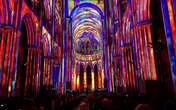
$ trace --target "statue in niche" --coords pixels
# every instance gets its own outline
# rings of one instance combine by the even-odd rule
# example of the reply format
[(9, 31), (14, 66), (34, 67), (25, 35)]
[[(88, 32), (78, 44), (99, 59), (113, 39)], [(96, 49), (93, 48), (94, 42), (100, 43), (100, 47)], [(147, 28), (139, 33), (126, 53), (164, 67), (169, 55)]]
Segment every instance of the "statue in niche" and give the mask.
[(94, 49), (95, 45), (95, 41), (94, 40), (92, 45), (93, 55), (95, 52), (95, 47)]
[(81, 52), (79, 53), (84, 53), (84, 44), (85, 43), (81, 42)]
[(92, 43), (91, 41), (90, 48), (90, 54), (94, 53), (93, 52), (92, 47)]
[(80, 43), (79, 41), (76, 47), (76, 52), (79, 53), (80, 53)]
[(83, 54), (86, 54), (86, 49), (87, 47), (85, 41), (84, 44), (84, 50)]
[(86, 45), (86, 54), (90, 54), (90, 53), (89, 40), (88, 42), (87, 40)]
[(95, 49), (96, 45), (96, 42), (93, 42), (93, 47), (95, 53), (96, 51), (96, 47)]
[(79, 47), (79, 53), (81, 53), (82, 46), (80, 41), (78, 47), (79, 45), (78, 49)]
[(90, 53), (88, 54), (92, 54), (92, 42), (89, 43)]
[(92, 45), (93, 51), (94, 54), (96, 51), (95, 49), (96, 43), (97, 42), (93, 41), (93, 47)]
[(78, 53), (81, 53), (81, 43), (79, 41), (78, 45), (77, 49), (78, 47)]

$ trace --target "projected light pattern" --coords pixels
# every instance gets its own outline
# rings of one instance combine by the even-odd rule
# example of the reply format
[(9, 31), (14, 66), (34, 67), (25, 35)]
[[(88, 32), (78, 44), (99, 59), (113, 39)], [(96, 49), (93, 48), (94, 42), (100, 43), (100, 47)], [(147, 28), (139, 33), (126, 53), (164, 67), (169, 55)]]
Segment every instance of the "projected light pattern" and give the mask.
[(102, 25), (101, 19), (101, 15), (94, 9), (90, 7), (89, 9), (89, 7), (85, 5), (85, 7), (83, 7), (74, 11), (77, 11), (70, 16), (74, 16), (72, 18), (72, 31), (74, 38), (74, 40), (77, 40), (80, 36), (82, 34), (86, 31), (88, 32), (92, 32), (94, 34), (98, 41), (102, 40), (101, 39)]
[[(39, 61), (40, 63), (39, 55), (39, 51), (37, 48), (37, 46), (39, 42), (39, 38), (36, 37), (37, 25), (38, 20), (37, 20), (36, 16), (29, 16), (34, 14), (33, 13), (24, 2), (23, 5), (21, 1), (13, 1), (15, 0), (7, 1), (3, 1), (1, 0), (0, 3), (2, 13), (1, 14), (0, 24), (0, 29), (1, 37), (0, 35), (1, 40), (0, 55), (0, 84), (2, 84), (0, 87), (0, 96), (6, 96), (17, 95), (19, 86), (20, 84), (20, 79), (19, 70), (17, 70), (18, 64), (17, 66), (17, 61), (21, 55), (20, 54), (20, 37), (22, 36), (20, 31), (22, 23), (23, 21), (25, 25), (27, 30), (27, 36), (26, 40), (28, 48), (27, 52), (28, 54), (26, 66), (26, 80), (24, 83), (25, 88), (24, 92), (28, 91), (27, 90), (27, 85), (29, 88), (29, 82), (34, 86), (32, 87), (36, 89), (35, 93), (37, 93), (39, 89), (39, 84), (33, 83), (36, 82), (40, 76), (39, 69)], [(28, 77), (29, 73), (33, 78), (34, 75), (36, 79), (33, 79), (34, 82), (30, 82), (31, 78), (31, 77)], [(33, 67), (33, 71), (29, 71), (29, 67)], [(33, 66), (32, 64), (32, 60), (30, 59), (33, 59)]]
[(84, 3), (92, 3), (98, 6), (98, 8), (99, 6), (101, 10), (104, 10), (104, 1), (102, 0), (68, 0), (68, 3), (69, 7), (68, 5), (69, 9), (69, 14), (70, 14), (72, 9), (77, 5)]
[(167, 43), (170, 59), (171, 66), (172, 76), (173, 81), (175, 89), (176, 91), (176, 23), (175, 19), (176, 21), (176, 16), (175, 16), (176, 14), (175, 1), (169, 0), (161, 0), (161, 4), (162, 8), (163, 18), (165, 29), (165, 31)]
[[(71, 29), (73, 40), (73, 44), (72, 42), (73, 48), (73, 50), (72, 50), (74, 57), (75, 55), (74, 61), (84, 65), (83, 76), (83, 82), (79, 79), (79, 82), (75, 81), (76, 80), (75, 75), (76, 77), (80, 78), (80, 74), (78, 70), (76, 74), (76, 76), (74, 72), (72, 75), (72, 79), (74, 83), (72, 84), (72, 88), (75, 89), (82, 89), (78, 87), (81, 85), (78, 83), (82, 83), (84, 84), (84, 89), (88, 87), (89, 88), (90, 86), (92, 91), (93, 90), (95, 89), (95, 77), (99, 77), (94, 75), (94, 69), (95, 68), (91, 67), (91, 85), (88, 85), (87, 75), (86, 70), (88, 64), (93, 65), (93, 61), (95, 63), (97, 63), (102, 60), (102, 46), (103, 48), (102, 41), (102, 33), (103, 35), (102, 28), (103, 28), (102, 25), (103, 14), (101, 9), (95, 5), (91, 3), (80, 3), (74, 8), (70, 14), (71, 18)], [(74, 70), (76, 69), (74, 68), (79, 68), (77, 64), (73, 69)], [(76, 84), (78, 88), (74, 88)]]
[(49, 77), (51, 76), (50, 73), (51, 75), (50, 71), (51, 61), (50, 62), (51, 54), (51, 36), (45, 28), (43, 26), (42, 31), (42, 35), (43, 39), (42, 37), (43, 46), (43, 50), (45, 50), (44, 53), (44, 65), (43, 76), (44, 76), (43, 80), (43, 84), (50, 85), (51, 84), (51, 80), (53, 80)]
[[(118, 88), (122, 88), (124, 92), (128, 92), (129, 89), (133, 89), (138, 93), (144, 92), (142, 89), (142, 82), (146, 80), (158, 80), (155, 65), (154, 53), (152, 39), (151, 27), (152, 24), (151, 19), (150, 5), (151, 0), (43, 0), (42, 5), (40, 0), (31, 0), (31, 5), (28, 1), (22, 0), (0, 0), (0, 82), (0, 96), (14, 96), (23, 93), (23, 95), (39, 95), (41, 87), (45, 85), (48, 87), (52, 85), (55, 90), (60, 93), (65, 93), (67, 89), (85, 91), (87, 88), (92, 91), (99, 89), (107, 89), (108, 91), (117, 92)], [(160, 0), (161, 5), (168, 51), (174, 87), (176, 88), (176, 0)]]
[[(150, 18), (150, 0), (137, 1), (135, 0), (129, 0), (131, 1), (127, 3), (125, 12), (124, 12), (121, 23), (122, 22), (121, 26), (117, 27), (117, 31), (115, 34), (115, 42), (114, 46), (115, 50), (115, 56), (114, 56), (116, 67), (115, 65), (114, 71), (116, 74), (115, 82), (115, 86), (113, 87), (121, 87), (122, 85), (126, 88), (123, 89), (128, 89), (128, 87), (134, 88), (138, 91), (140, 91), (141, 86), (140, 86), (143, 80), (155, 80), (157, 79), (155, 66), (153, 47), (152, 45), (150, 25), (151, 25)], [(119, 14), (115, 14), (118, 15), (117, 18), (119, 17)], [(116, 22), (121, 22), (117, 20)], [(122, 33), (120, 34), (121, 29)], [(119, 13), (118, 10), (117, 13)], [(118, 8), (120, 7), (115, 7)], [(137, 14), (132, 14), (135, 13)]]

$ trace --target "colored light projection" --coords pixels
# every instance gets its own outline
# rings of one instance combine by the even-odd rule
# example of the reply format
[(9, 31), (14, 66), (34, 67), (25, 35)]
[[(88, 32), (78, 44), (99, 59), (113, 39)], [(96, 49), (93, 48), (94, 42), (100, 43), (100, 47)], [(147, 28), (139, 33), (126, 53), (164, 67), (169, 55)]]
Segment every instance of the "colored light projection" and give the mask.
[[(1, 10), (0, 19), (0, 44), (1, 42), (0, 51), (0, 84), (2, 84), (0, 87), (0, 96), (10, 96), (19, 95), (21, 89), (23, 90), (23, 94), (26, 95), (27, 91), (29, 91), (29, 86), (30, 84), (33, 89), (34, 94), (38, 94), (40, 86), (39, 81), (40, 75), (40, 52), (38, 46), (39, 48), (40, 37), (38, 37), (38, 19), (30, 9), (25, 2), (21, 1), (10, 0), (4, 1), (0, 0), (0, 7), (1, 5), (0, 12)], [(22, 88), (19, 87), (21, 86)]]
[(171, 66), (172, 76), (173, 82), (175, 89), (176, 92), (176, 1), (174, 0), (161, 0), (162, 11), (164, 24), (165, 28), (165, 31), (167, 43), (170, 59)]
[(100, 48), (100, 45), (98, 41), (91, 32), (90, 34), (85, 32), (84, 32), (82, 36), (77, 40), (75, 44), (76, 45), (75, 49), (76, 47), (76, 53), (87, 55), (91, 54), (95, 54), (99, 52)]
[[(42, 23), (43, 25), (46, 29), (42, 31), (43, 39), (46, 38), (48, 38), (48, 43), (47, 43), (49, 47), (48, 47), (47, 51), (44, 50), (44, 52), (48, 53), (44, 56), (44, 71), (43, 76), (46, 76), (44, 77), (43, 78), (43, 85), (53, 85), (53, 88), (59, 92), (64, 90), (63, 87), (63, 79), (64, 75), (62, 73), (64, 66), (62, 66), (62, 60), (63, 53), (62, 49), (63, 37), (62, 33), (63, 31), (63, 23), (62, 14), (63, 10), (62, 3), (64, 1), (60, 0), (44, 0), (43, 3), (43, 16), (41, 17)], [(48, 51), (49, 48), (50, 51)], [(50, 60), (54, 59), (53, 60), (53, 61)], [(63, 93), (62, 91), (61, 93)]]
[[(118, 9), (119, 9), (118, 5), (114, 8), (112, 9), (117, 9), (115, 13), (117, 20), (115, 21), (117, 26), (115, 35), (114, 54), (113, 56), (115, 65), (114, 64), (113, 72), (115, 73), (115, 77), (113, 82), (115, 87), (117, 88), (123, 86), (125, 91), (129, 88), (133, 88), (139, 92), (139, 93), (143, 92), (142, 81), (147, 80), (157, 80), (155, 65), (153, 47), (152, 45), (150, 25), (151, 25), (150, 18), (150, 0), (132, 0), (129, 2), (127, 2), (125, 11), (123, 12), (123, 16), (120, 16)], [(121, 24), (117, 23), (121, 22)]]
[[(33, 6), (29, 7), (25, 0), (0, 0), (0, 82), (0, 96), (13, 96), (21, 94), (28, 95), (31, 93), (35, 95), (39, 94), (41, 85), (53, 85), (58, 92), (62, 92), (66, 91), (67, 80), (71, 85), (71, 89), (81, 91), (87, 88), (91, 90), (107, 88), (111, 91), (115, 92), (119, 87), (126, 91), (132, 88), (140, 93), (143, 89), (141, 85), (144, 80), (157, 80), (154, 58), (154, 54), (152, 40), (151, 31), (150, 27), (151, 23), (150, 6), (150, 0), (67, 0), (43, 0), (43, 6), (40, 14), (44, 16), (37, 15), (39, 11), (37, 6), (41, 6), (39, 0), (31, 0)], [(174, 83), (176, 88), (176, 0), (160, 0), (161, 4), (166, 37), (171, 66), (173, 83)], [(62, 13), (67, 13), (68, 10), (69, 15)]]
[[(72, 50), (75, 62), (75, 64), (77, 63), (79, 64), (73, 68), (72, 81), (72, 88), (75, 89), (80, 89), (78, 85), (80, 85), (81, 81), (84, 85), (83, 88), (90, 87), (91, 87), (91, 90), (94, 90), (95, 86), (95, 77), (99, 77), (97, 76), (95, 76), (94, 69), (95, 68), (91, 67), (91, 79), (89, 80), (92, 80), (91, 85), (88, 85), (88, 81), (87, 79), (88, 77), (86, 72), (86, 68), (88, 65), (92, 65), (97, 62), (98, 64), (98, 61), (102, 61), (102, 49), (103, 45), (102, 38), (102, 16), (103, 14), (101, 9), (93, 3), (81, 2), (79, 5), (75, 6), (75, 7), (70, 14), (71, 18), (71, 22), (73, 42), (73, 50)], [(84, 65), (83, 78), (83, 83), (80, 79), (76, 79), (81, 77), (79, 71), (76, 71), (79, 69), (78, 65), (81, 65), (82, 64)], [(101, 81), (100, 79), (99, 82)]]
[(69, 7), (68, 5), (69, 9), (69, 14), (70, 14), (74, 7), (79, 4), (84, 3), (92, 3), (96, 5), (103, 11), (104, 9), (104, 0), (68, 0), (68, 3)]
[(44, 62), (43, 66), (44, 64), (43, 77), (44, 77), (42, 82), (43, 82), (44, 85), (48, 85), (52, 84), (52, 78), (50, 77), (51, 75), (51, 69), (50, 71), (51, 67), (50, 69), (51, 65), (51, 59), (50, 61), (51, 57), (51, 36), (48, 32), (44, 26), (42, 29), (42, 38), (43, 48), (44, 52), (43, 50), (44, 54), (44, 59), (43, 64)]

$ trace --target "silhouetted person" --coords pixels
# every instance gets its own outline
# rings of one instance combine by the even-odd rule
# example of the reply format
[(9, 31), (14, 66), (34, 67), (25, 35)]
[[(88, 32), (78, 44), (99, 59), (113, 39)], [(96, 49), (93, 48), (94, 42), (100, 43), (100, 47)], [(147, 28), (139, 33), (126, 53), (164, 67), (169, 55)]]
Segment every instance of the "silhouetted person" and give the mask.
[(152, 108), (147, 104), (140, 104), (136, 106), (135, 110), (152, 110)]

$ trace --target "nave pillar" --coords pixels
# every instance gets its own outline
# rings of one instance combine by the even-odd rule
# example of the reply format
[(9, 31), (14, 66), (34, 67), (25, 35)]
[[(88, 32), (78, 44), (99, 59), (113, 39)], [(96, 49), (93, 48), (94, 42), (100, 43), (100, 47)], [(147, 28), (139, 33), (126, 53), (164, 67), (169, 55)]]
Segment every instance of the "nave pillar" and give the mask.
[(91, 90), (93, 91), (95, 88), (95, 76), (94, 65), (92, 63), (91, 68), (91, 80), (92, 78), (91, 83)]

